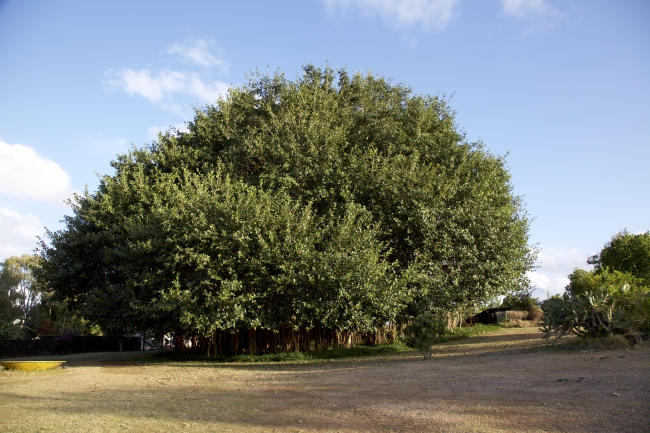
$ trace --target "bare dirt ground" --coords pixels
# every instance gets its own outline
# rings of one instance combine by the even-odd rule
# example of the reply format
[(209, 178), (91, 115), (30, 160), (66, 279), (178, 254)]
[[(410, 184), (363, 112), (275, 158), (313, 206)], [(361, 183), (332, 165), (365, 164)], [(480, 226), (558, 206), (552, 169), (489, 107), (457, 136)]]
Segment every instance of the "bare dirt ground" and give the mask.
[(433, 360), (425, 361), (413, 353), (378, 358), (295, 364), (149, 364), (147, 358), (100, 361), (49, 372), (0, 372), (0, 432), (64, 431), (205, 432), (282, 432), (286, 431), (339, 432), (403, 431), (412, 432), (650, 432), (650, 345), (644, 344), (634, 349), (599, 352), (583, 352), (543, 347), (536, 328), (506, 329), (497, 333), (437, 346)]

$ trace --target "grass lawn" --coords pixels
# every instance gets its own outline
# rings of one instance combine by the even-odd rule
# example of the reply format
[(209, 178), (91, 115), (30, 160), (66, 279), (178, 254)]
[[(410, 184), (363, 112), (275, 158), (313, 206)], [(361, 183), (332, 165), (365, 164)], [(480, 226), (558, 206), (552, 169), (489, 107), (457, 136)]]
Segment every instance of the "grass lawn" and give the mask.
[[(370, 357), (407, 352), (413, 352), (410, 348), (400, 342), (389, 344), (384, 344), (373, 346), (358, 346), (348, 349), (330, 349), (308, 352), (253, 355), (222, 356), (212, 357), (196, 355), (185, 355), (174, 352), (164, 352), (156, 353), (148, 362), (155, 363), (171, 363), (175, 362), (186, 363), (266, 363), (289, 362), (314, 362), (347, 358)], [(478, 335), (500, 331), (502, 327), (495, 325), (488, 325), (478, 324), (471, 327), (464, 327), (437, 338), (435, 343), (463, 340)]]
[(544, 347), (536, 328), (508, 328), (458, 341), (447, 341), (434, 346), (433, 360), (423, 361), (419, 354), (403, 349), (354, 358), (290, 360), (248, 362), (210, 363), (201, 360), (164, 360), (159, 357), (99, 360), (63, 370), (31, 373), (0, 371), (0, 432), (68, 431), (73, 432), (133, 431), (138, 432), (304, 431), (325, 432), (397, 431), (492, 432), (564, 432), (568, 431), (645, 432), (650, 422), (650, 346), (645, 344), (629, 349), (590, 352), (572, 349), (571, 338), (554, 347)]

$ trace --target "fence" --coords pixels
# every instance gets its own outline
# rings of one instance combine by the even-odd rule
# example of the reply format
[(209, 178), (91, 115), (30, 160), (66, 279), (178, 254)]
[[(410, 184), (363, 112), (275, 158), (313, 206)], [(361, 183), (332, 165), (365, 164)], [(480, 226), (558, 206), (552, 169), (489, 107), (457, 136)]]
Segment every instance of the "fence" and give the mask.
[[(62, 336), (44, 336), (34, 340), (0, 340), (0, 358), (24, 357), (31, 356), (54, 355), (60, 355), (78, 353), (112, 351), (119, 351), (119, 337), (88, 336), (79, 336), (66, 335)], [(140, 350), (141, 346), (141, 342), (140, 337), (123, 337), (123, 351), (133, 351)]]

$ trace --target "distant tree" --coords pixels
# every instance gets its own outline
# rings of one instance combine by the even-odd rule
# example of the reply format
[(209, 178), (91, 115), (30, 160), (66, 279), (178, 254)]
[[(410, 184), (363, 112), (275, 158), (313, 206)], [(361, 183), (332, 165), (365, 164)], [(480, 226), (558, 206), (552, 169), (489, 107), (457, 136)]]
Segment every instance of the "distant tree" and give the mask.
[(650, 286), (650, 231), (640, 234), (630, 234), (626, 229), (615, 234), (599, 253), (589, 258), (588, 263), (594, 265), (597, 271), (608, 269), (628, 273), (643, 280), (644, 284)]
[(539, 301), (538, 299), (532, 296), (532, 290), (526, 289), (527, 290), (522, 290), (512, 293), (507, 294), (503, 300), (501, 306), (508, 309), (524, 311), (530, 311), (538, 307)]
[(568, 276), (569, 280), (569, 284), (565, 287), (565, 293), (572, 298), (582, 297), (590, 293), (594, 293), (602, 289), (611, 294), (633, 291), (644, 290), (645, 285), (643, 280), (629, 273), (625, 272), (613, 271), (606, 268), (602, 270), (587, 271), (576, 268), (573, 273)]
[(587, 263), (595, 265), (595, 270), (589, 271), (576, 268), (568, 277), (569, 281), (562, 296), (553, 297), (541, 304), (545, 314), (542, 327), (548, 338), (554, 335), (559, 337), (571, 331), (582, 337), (610, 336), (617, 332), (638, 340), (640, 335), (650, 335), (650, 286), (648, 277), (650, 273), (650, 232), (634, 236), (624, 230), (614, 235), (599, 253), (589, 258)]
[(0, 263), (0, 303), (2, 319), (5, 324), (4, 328), (6, 333), (10, 329), (8, 323), (18, 322), (16, 324), (20, 331), (20, 335), (25, 338), (31, 335), (38, 324), (38, 308), (41, 298), (41, 294), (34, 283), (32, 272), (37, 266), (38, 260), (37, 256), (24, 255), (20, 256), (13, 256)]
[(2, 268), (2, 273), (0, 273), (0, 339), (6, 339), (20, 337), (22, 334), (20, 327), (15, 322), (19, 321), (21, 316), (21, 311), (18, 304), (19, 300), (19, 295), (15, 289), (15, 285), (13, 285), (13, 278), (9, 279), (4, 271), (4, 262), (0, 264)]

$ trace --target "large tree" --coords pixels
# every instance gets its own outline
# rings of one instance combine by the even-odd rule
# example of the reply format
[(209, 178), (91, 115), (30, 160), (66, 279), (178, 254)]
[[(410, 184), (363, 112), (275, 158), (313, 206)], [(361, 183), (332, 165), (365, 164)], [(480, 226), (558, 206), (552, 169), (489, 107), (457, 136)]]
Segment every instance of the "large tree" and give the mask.
[(182, 330), (205, 334), (225, 330), (289, 327), (296, 329), (326, 328), (344, 332), (369, 332), (387, 321), (414, 316), (425, 310), (449, 310), (483, 302), (527, 285), (525, 274), (533, 266), (535, 251), (528, 244), (528, 220), (521, 199), (513, 194), (504, 158), (488, 153), (481, 143), (468, 143), (454, 122), (454, 114), (442, 98), (414, 95), (410, 89), (378, 77), (307, 66), (296, 80), (256, 74), (241, 88), (233, 88), (215, 105), (198, 110), (188, 132), (169, 131), (152, 144), (122, 155), (113, 164), (115, 175), (102, 177), (99, 190), (76, 197), (72, 202), (74, 213), (63, 230), (49, 234), (50, 245), (42, 244), (43, 268), (37, 277), (61, 299), (104, 328)]

